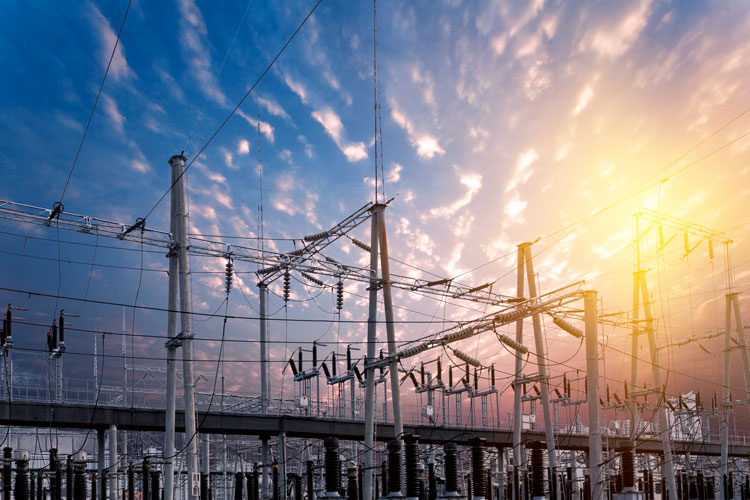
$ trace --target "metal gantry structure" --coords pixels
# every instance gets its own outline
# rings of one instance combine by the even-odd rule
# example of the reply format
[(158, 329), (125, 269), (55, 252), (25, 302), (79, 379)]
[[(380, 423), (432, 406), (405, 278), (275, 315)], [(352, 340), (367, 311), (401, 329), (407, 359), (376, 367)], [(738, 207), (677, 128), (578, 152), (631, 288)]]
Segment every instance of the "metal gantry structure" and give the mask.
[[(732, 290), (731, 241), (714, 231), (645, 210), (636, 215), (635, 235), (637, 258), (633, 292), (631, 390), (624, 403), (610, 404), (609, 388), (605, 404), (600, 395), (598, 325), (605, 321), (597, 312), (597, 294), (580, 282), (540, 295), (537, 289), (530, 243), (518, 245), (517, 288), (515, 296), (493, 293), (491, 283), (471, 287), (449, 279), (428, 280), (391, 275), (385, 219), (386, 203), (368, 203), (326, 231), (294, 240), (299, 247), (286, 253), (188, 236), (184, 179), (185, 157), (177, 154), (170, 159), (173, 186), (169, 233), (147, 228), (142, 220), (132, 225), (0, 200), (0, 218), (133, 242), (167, 250), (169, 277), (165, 446), (161, 457), (164, 474), (165, 500), (174, 500), (175, 458), (183, 451), (187, 490), (184, 499), (193, 500), (201, 495), (211, 448), (207, 435), (199, 440), (196, 418), (196, 397), (192, 350), (191, 303), (188, 275), (190, 254), (227, 260), (227, 294), (231, 287), (231, 262), (240, 261), (256, 265), (260, 303), (260, 397), (232, 403), (235, 409), (259, 408), (261, 416), (275, 414), (271, 388), (267, 302), (269, 285), (280, 279), (284, 281), (284, 301), (288, 300), (289, 278), (291, 271), (322, 287), (336, 288), (340, 310), (344, 279), (368, 284), (367, 352), (355, 362), (347, 348), (347, 369), (343, 374), (329, 373), (325, 361), (319, 364), (314, 343), (311, 367), (303, 370), (302, 348), (289, 362), (299, 388), (294, 401), (302, 416), (314, 416), (309, 409), (315, 380), (316, 408), (320, 412), (319, 369), (326, 371), (326, 384), (337, 388), (341, 411), (348, 385), (350, 411), (337, 417), (355, 422), (356, 388), (364, 389), (364, 425), (362, 452), (354, 444), (349, 455), (363, 458), (360, 476), (363, 500), (373, 498), (376, 482), (376, 384), (383, 383), (383, 419), (387, 414), (389, 380), (394, 442), (390, 446), (390, 468), (399, 478), (404, 468), (410, 477), (412, 436), (405, 435), (401, 401), (403, 379), (412, 378), (417, 394), (428, 394), (422, 412), (429, 425), (437, 426), (434, 391), (442, 392), (442, 425), (449, 414), (445, 399), (456, 396), (455, 422), (462, 425), (462, 396), (465, 392), (470, 405), (468, 428), (476, 428), (475, 398), (480, 398), (482, 427), (487, 427), (487, 398), (495, 394), (499, 427), (499, 396), (495, 385), (494, 366), (484, 366), (455, 345), (489, 331), (514, 355), (512, 441), (513, 474), (509, 496), (521, 500), (539, 490), (528, 491), (521, 474), (527, 464), (527, 447), (533, 469), (539, 451), (524, 441), (523, 402), (541, 401), (551, 499), (566, 500), (560, 463), (569, 462), (578, 470), (576, 452), (563, 453), (556, 438), (558, 407), (586, 404), (588, 411), (588, 462), (590, 498), (600, 499), (611, 490), (602, 449), (601, 411), (610, 408), (632, 409), (631, 447), (636, 446), (641, 428), (637, 418), (643, 407), (636, 399), (653, 391), (661, 396), (656, 406), (663, 457), (661, 475), (671, 496), (677, 497), (679, 482), (674, 473), (672, 432), (667, 413), (666, 388), (663, 382), (650, 297), (640, 259), (640, 225), (643, 220), (708, 239), (711, 254), (713, 241), (725, 244), (727, 269), (724, 393), (720, 413), (722, 477), (727, 477), (729, 458), (729, 412), (732, 405), (744, 403), (729, 399), (729, 351), (733, 342), (739, 345), (747, 384), (750, 379), (737, 293)], [(438, 297), (468, 300), (498, 309), (428, 335), (418, 341), (398, 345), (394, 315), (393, 288)], [(554, 325), (586, 343), (586, 398), (573, 402), (566, 378), (556, 399), (550, 399), (551, 383), (541, 316), (551, 315)], [(276, 496), (277, 474), (284, 485), (288, 476), (286, 432), (281, 430), (275, 467), (268, 436), (261, 433), (256, 485), (264, 499)], [(453, 385), (451, 365), (448, 385), (443, 384), (439, 356), (436, 378), (420, 364), (420, 384), (411, 369), (404, 372), (401, 364), (437, 348), (449, 350), (465, 364), (465, 378)], [(64, 402), (63, 373), (65, 317), (61, 310), (59, 321), (53, 323), (48, 344), (50, 358), (57, 363), (54, 402)], [(175, 451), (177, 350), (182, 348), (185, 418), (184, 450)], [(325, 254), (329, 246), (343, 238), (370, 254), (370, 267), (342, 263)], [(655, 388), (637, 392), (638, 335), (648, 335)], [(123, 435), (125, 446), (118, 448), (117, 426), (113, 423), (109, 428), (110, 499), (117, 500), (119, 491), (118, 449), (126, 450), (128, 439)], [(13, 308), (9, 305), (3, 330), (2, 354), (7, 361), (12, 351)], [(384, 306), (387, 353), (376, 353), (379, 304)], [(358, 240), (350, 233), (370, 219), (370, 244)], [(127, 404), (127, 357), (123, 317), (123, 404)], [(524, 321), (530, 319), (534, 330), (534, 350), (524, 345)], [(492, 382), (486, 390), (479, 390), (478, 374), (482, 369), (492, 373)], [(524, 357), (535, 356), (536, 373), (523, 373)], [(99, 457), (105, 456), (103, 432), (99, 429)], [(515, 325), (515, 339), (497, 330)], [(409, 492), (409, 485), (396, 482), (389, 489)], [(734, 313), (738, 340), (731, 338), (731, 315)], [(526, 395), (525, 384), (534, 384), (535, 396)], [(584, 320), (583, 329), (572, 324), (570, 319)], [(305, 444), (302, 453), (309, 460), (313, 456)], [(475, 368), (472, 388), (469, 365)], [(330, 286), (318, 277), (336, 280)], [(222, 411), (227, 407), (221, 389)], [(692, 250), (685, 239), (686, 254)], [(641, 305), (646, 318), (640, 320)], [(287, 491), (277, 493), (284, 500)]]

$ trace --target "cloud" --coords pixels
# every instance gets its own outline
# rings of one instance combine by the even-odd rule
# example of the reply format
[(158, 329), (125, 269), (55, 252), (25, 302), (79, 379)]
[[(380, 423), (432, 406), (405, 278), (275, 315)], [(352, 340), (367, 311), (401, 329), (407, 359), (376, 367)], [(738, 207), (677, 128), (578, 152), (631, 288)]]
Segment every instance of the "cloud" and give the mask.
[(237, 153), (240, 155), (245, 155), (249, 154), (250, 149), (250, 145), (249, 141), (245, 139), (241, 139), (238, 143), (237, 149)]
[(261, 133), (265, 136), (268, 141), (272, 143), (274, 142), (274, 128), (269, 123), (255, 119), (238, 109), (236, 113), (248, 122), (256, 131), (259, 127)]
[(239, 166), (235, 165), (233, 162), (233, 157), (232, 153), (227, 150), (222, 148), (222, 151), (224, 160), (226, 167), (227, 167), (234, 170), (238, 170)]
[(133, 159), (130, 164), (133, 169), (139, 172), (144, 173), (150, 171), (150, 167), (145, 162), (135, 159)]
[(627, 52), (637, 39), (642, 31), (647, 25), (651, 10), (652, 0), (641, 0), (632, 11), (626, 13), (618, 12), (615, 8), (611, 15), (616, 16), (614, 22), (602, 26), (585, 36), (581, 42), (581, 49), (587, 49), (595, 52), (599, 55), (604, 57), (615, 58)]
[(168, 88), (168, 93), (174, 97), (180, 102), (184, 102), (184, 94), (178, 83), (176, 81), (173, 76), (166, 71), (161, 67), (156, 67), (155, 70), (157, 76), (164, 86)]
[(390, 183), (395, 183), (399, 181), (401, 177), (399, 173), (403, 170), (403, 166), (397, 163), (394, 163), (390, 171), (386, 176), (386, 181)]
[(219, 87), (211, 67), (211, 59), (209, 49), (204, 41), (207, 36), (207, 29), (202, 14), (193, 0), (178, 0), (178, 8), (181, 17), (179, 21), (180, 31), (180, 40), (183, 50), (188, 56), (188, 63), (190, 67), (191, 78), (196, 80), (205, 96), (223, 107), (228, 106), (226, 97)]
[(104, 111), (114, 129), (120, 133), (124, 133), (124, 123), (126, 119), (120, 112), (115, 101), (109, 96), (103, 93), (102, 98), (102, 102)]
[[(117, 40), (116, 34), (111, 27), (109, 22), (95, 5), (89, 2), (87, 5), (89, 10), (88, 15), (89, 20), (96, 32), (100, 45), (98, 53), (98, 57), (104, 69), (106, 68)], [(120, 40), (118, 44), (110, 67), (108, 76), (116, 81), (124, 78), (135, 77), (135, 74), (129, 66), (126, 60), (122, 40)]]
[(521, 185), (526, 183), (533, 173), (529, 168), (539, 157), (537, 152), (530, 148), (529, 150), (521, 154), (518, 160), (512, 177), (505, 190), (505, 194), (514, 190)]
[(287, 120), (291, 119), (287, 112), (274, 100), (272, 98), (262, 97), (257, 97), (256, 99), (257, 103), (272, 115), (274, 116), (278, 116)]
[(300, 83), (292, 79), (289, 74), (284, 74), (284, 82), (290, 90), (296, 94), (300, 99), (304, 103), (308, 103), (307, 98), (308, 94), (306, 88)]
[(570, 113), (574, 116), (578, 116), (589, 103), (595, 94), (591, 85), (586, 85), (579, 94), (577, 103), (575, 107)]
[(419, 138), (415, 142), (417, 149), (417, 154), (421, 157), (429, 159), (437, 155), (441, 155), (445, 154), (445, 150), (441, 148), (437, 141), (437, 139), (432, 136), (427, 135)]
[(460, 183), (464, 185), (467, 189), (465, 194), (450, 204), (430, 209), (430, 216), (447, 218), (452, 216), (462, 208), (467, 206), (482, 187), (482, 175), (474, 173), (460, 175)]
[(324, 107), (311, 113), (311, 116), (322, 125), (327, 134), (332, 138), (349, 162), (356, 162), (367, 158), (368, 156), (364, 142), (346, 143), (343, 139), (342, 135), (343, 129), (343, 124), (339, 116), (330, 107)]
[(391, 118), (402, 128), (407, 132), (410, 141), (415, 148), (418, 156), (428, 159), (432, 158), (437, 155), (441, 155), (445, 154), (445, 150), (440, 145), (437, 139), (433, 136), (429, 134), (416, 134), (414, 125), (400, 109), (395, 101), (391, 100)]

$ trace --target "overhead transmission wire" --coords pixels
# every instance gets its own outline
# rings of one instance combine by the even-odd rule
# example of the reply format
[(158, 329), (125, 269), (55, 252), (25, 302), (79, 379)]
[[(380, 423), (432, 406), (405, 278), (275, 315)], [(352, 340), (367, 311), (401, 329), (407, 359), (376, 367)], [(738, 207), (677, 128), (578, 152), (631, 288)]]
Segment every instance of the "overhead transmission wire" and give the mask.
[[(249, 0), (239, 22), (231, 41), (227, 48), (221, 63), (217, 72), (217, 77), (221, 75), (224, 66), (228, 58), (230, 52), (244, 23), (246, 17), (253, 2), (253, 0)], [(193, 124), (192, 128), (182, 149), (185, 150), (190, 143), (195, 130), (203, 115), (204, 110), (208, 101), (208, 97), (206, 97), (203, 102), (203, 103)]]
[(290, 37), (251, 86), (238, 103), (230, 112), (227, 116), (181, 172), (142, 219), (145, 222), (148, 218), (170, 192), (181, 178), (211, 143), (228, 122), (230, 118), (234, 115), (278, 59), (293, 40), (315, 11), (323, 0), (318, 0)]
[(128, 0), (128, 3), (109, 59), (94, 103), (86, 125), (65, 184), (59, 200), (53, 208), (53, 212), (63, 210), (62, 202), (64, 198), (70, 181), (75, 168), (95, 111), (98, 103), (119, 43), (132, 1)]

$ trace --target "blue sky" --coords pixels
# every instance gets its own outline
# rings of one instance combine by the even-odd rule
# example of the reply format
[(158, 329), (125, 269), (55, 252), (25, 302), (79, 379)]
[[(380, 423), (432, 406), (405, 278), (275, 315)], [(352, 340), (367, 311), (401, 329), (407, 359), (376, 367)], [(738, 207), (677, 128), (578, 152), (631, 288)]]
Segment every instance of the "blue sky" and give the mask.
[[(642, 206), (726, 232), (734, 241), (734, 270), (738, 291), (748, 288), (747, 202), (750, 191), (749, 140), (739, 138), (750, 129), (750, 116), (744, 115), (711, 137), (713, 132), (747, 108), (750, 10), (745, 2), (533, 2), (529, 1), (378, 2), (379, 94), (386, 196), (397, 196), (387, 213), (392, 256), (419, 269), (394, 263), (394, 272), (416, 277), (438, 275), (476, 284), (497, 280), (494, 290), (512, 294), (515, 244), (543, 237), (534, 247), (541, 291), (583, 279), (599, 292), (607, 312), (629, 307), (632, 264), (632, 214)], [(258, 149), (263, 167), (264, 232), (267, 237), (295, 238), (327, 228), (372, 199), (374, 168), (372, 3), (325, 0), (278, 61), (192, 167), (188, 175), (191, 232), (256, 237), (259, 200)], [(65, 210), (130, 223), (145, 215), (169, 185), (168, 157), (183, 150), (191, 159), (253, 83), (312, 7), (313, 2), (254, 2), (214, 3), (181, 0), (155, 3), (133, 2), (106, 85), (64, 200)], [(0, 118), (0, 198), (48, 208), (59, 199), (124, 13), (125, 2), (27, 2), (0, 6), (3, 103)], [(59, 244), (60, 257), (84, 264), (63, 264), (59, 281), (57, 232), (3, 222), (0, 237), (6, 253), (0, 275), (4, 287), (83, 297), (133, 304), (167, 306), (164, 254), (102, 248), (129, 245), (100, 240), (94, 258), (93, 237), (60, 233), (59, 238), (86, 245)], [(679, 250), (651, 259), (653, 291), (666, 298), (660, 330), (664, 342), (721, 328), (722, 262), (706, 260), (705, 245), (686, 257)], [(468, 319), (484, 310), (473, 303), (466, 309), (399, 292), (399, 320), (435, 319), (435, 325), (405, 325), (398, 335), (405, 340), (440, 328), (442, 319)], [(365, 330), (353, 324), (277, 324), (272, 329), (276, 339), (289, 341), (273, 348), (274, 358), (282, 361), (298, 340), (361, 341)], [(212, 313), (223, 299), (223, 262), (197, 258), (192, 260), (194, 309)], [(302, 281), (294, 281), (293, 302), (280, 316), (333, 319), (330, 290), (315, 300)], [(75, 322), (83, 328), (120, 330), (121, 309), (87, 304)], [(233, 291), (229, 310), (252, 317), (256, 296), (253, 268), (239, 266), (238, 284), (247, 300)], [(80, 309), (80, 303), (65, 304), (3, 292), (4, 299), (30, 307), (28, 316), (49, 324), (56, 308)], [(163, 335), (167, 323), (162, 314), (140, 311), (127, 313), (128, 331)], [(511, 360), (489, 336), (464, 347), (479, 357), (510, 370)], [(365, 319), (364, 287), (348, 282), (343, 319)], [(549, 324), (549, 349), (564, 358), (577, 346)], [(367, 255), (345, 243), (330, 251), (338, 260), (365, 263)], [(257, 339), (257, 324), (242, 321), (228, 326), (231, 338)], [(716, 359), (678, 351), (668, 361), (677, 372), (686, 356), (710, 370)], [(132, 344), (137, 353), (159, 357), (161, 341), (140, 338)], [(168, 229), (168, 206), (162, 203), (146, 222), (150, 228)], [(230, 352), (239, 359), (258, 359), (254, 344), (240, 344)], [(218, 342), (205, 342), (197, 347), (199, 358), (216, 359)], [(218, 339), (220, 319), (196, 326), (207, 337)], [(616, 201), (621, 201), (586, 224), (557, 232)], [(21, 345), (38, 346), (44, 332), (30, 327)], [(608, 364), (612, 381), (628, 371), (624, 359)], [(77, 352), (91, 352), (91, 335), (71, 339)], [(91, 357), (82, 356), (69, 368), (86, 377)], [(235, 362), (233, 387), (252, 387)], [(696, 382), (677, 373), (671, 381), (675, 391)], [(624, 346), (630, 341), (621, 329), (605, 332)], [(710, 139), (677, 163), (670, 163), (709, 135)], [(212, 377), (215, 365), (204, 363), (197, 369)], [(288, 241), (267, 242), (282, 250), (292, 249)], [(105, 347), (119, 353), (119, 337)], [(272, 310), (284, 305), (274, 296)]]

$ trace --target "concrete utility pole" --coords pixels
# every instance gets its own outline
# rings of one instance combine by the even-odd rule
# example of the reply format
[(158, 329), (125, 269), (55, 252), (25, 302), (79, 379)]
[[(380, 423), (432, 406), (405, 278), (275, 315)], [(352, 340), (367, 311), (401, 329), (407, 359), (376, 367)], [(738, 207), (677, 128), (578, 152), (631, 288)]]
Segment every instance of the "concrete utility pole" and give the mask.
[[(267, 285), (262, 282), (258, 284), (260, 301), (260, 348), (261, 390), (261, 413), (266, 415), (269, 405), (269, 373), (268, 350), (267, 315), (267, 302), (268, 292)], [(262, 496), (263, 500), (269, 498), (270, 492), (270, 485), (268, 463), (269, 465), (269, 449), (267, 436), (261, 436), (261, 466), (262, 488)]]
[[(380, 229), (379, 236), (384, 304), (385, 310), (388, 351), (390, 357), (389, 370), (391, 385), (394, 428), (394, 436), (398, 439), (403, 440), (403, 429), (400, 399), (400, 385), (398, 371), (397, 348), (395, 338), (394, 320), (392, 294), (390, 277), (386, 225), (384, 214), (385, 205), (381, 205), (378, 215)], [(400, 465), (403, 471), (403, 447), (402, 445)], [(404, 474), (400, 474), (402, 479), (402, 493), (403, 487)]]
[[(177, 314), (179, 290), (178, 277), (178, 260), (176, 236), (178, 230), (177, 219), (177, 198), (176, 189), (171, 189), (171, 207), (170, 230), (172, 241), (168, 254), (169, 264), (168, 287), (168, 339), (166, 343), (167, 351), (167, 375), (165, 444), (163, 452), (164, 466), (164, 500), (174, 500), (174, 465), (175, 459), (174, 455), (176, 396), (176, 350), (181, 344), (177, 334)], [(170, 158), (171, 172), (171, 185), (175, 184), (178, 170), (176, 164)]]
[[(520, 381), (522, 377), (523, 360), (520, 354), (516, 354), (515, 366), (514, 389), (513, 440), (513, 476), (512, 500), (520, 500), (526, 496), (522, 494), (518, 473), (522, 464), (523, 452), (521, 441), (522, 437), (522, 385)], [(517, 274), (517, 298), (524, 298), (524, 247), (519, 244), (518, 249)], [(523, 318), (516, 320), (516, 342), (523, 345)]]
[(110, 485), (109, 500), (119, 500), (118, 468), (117, 437), (117, 426), (113, 424), (109, 428), (109, 442), (110, 466), (108, 474), (110, 479)]
[[(379, 219), (382, 212), (382, 205), (377, 205), (372, 209), (371, 224), (370, 275), (367, 344), (367, 359), (369, 364), (375, 360), (376, 354), (377, 330), (377, 288)], [(373, 500), (372, 491), (373, 482), (374, 426), (375, 400), (376, 393), (375, 388), (375, 369), (366, 367), (365, 372), (366, 385), (365, 390), (365, 440), (363, 490), (362, 500)]]
[(194, 391), (193, 356), (191, 322), (191, 301), (189, 283), (189, 270), (187, 228), (187, 213), (186, 209), (184, 173), (186, 158), (181, 155), (174, 155), (169, 162), (176, 171), (177, 182), (173, 188), (177, 191), (177, 206), (172, 215), (176, 220), (177, 231), (176, 237), (179, 271), (180, 305), (181, 319), (181, 332), (180, 336), (182, 343), (184, 396), (185, 410), (185, 437), (187, 444), (185, 459), (187, 463), (188, 483), (188, 500), (192, 500), (196, 497), (195, 476), (198, 472), (197, 438)]
[[(645, 316), (645, 332), (648, 338), (654, 384), (654, 389), (658, 391), (659, 397), (664, 399), (659, 406), (657, 413), (659, 431), (664, 457), (662, 468), (662, 474), (665, 480), (670, 498), (677, 498), (677, 492), (669, 424), (666, 411), (666, 393), (662, 378), (661, 369), (653, 324), (653, 318), (651, 308), (651, 300), (649, 296), (645, 271), (641, 270), (641, 238), (639, 226), (639, 218), (636, 214), (635, 221), (635, 227), (636, 271), (634, 275), (633, 306), (633, 337), (631, 343), (632, 349), (631, 372), (631, 393), (637, 390), (637, 368), (639, 341), (637, 336), (644, 331), (639, 327), (640, 307), (639, 300), (643, 302)], [(633, 423), (636, 427), (631, 430), (631, 436), (637, 436), (639, 421), (637, 404), (635, 396), (631, 396), (631, 410), (633, 414)]]
[[(122, 313), (122, 346), (123, 390), (123, 404), (127, 406), (128, 405), (127, 372), (127, 350), (125, 309), (123, 306)], [(122, 431), (122, 454), (127, 460), (128, 452), (128, 446), (127, 431)]]
[(604, 479), (602, 475), (602, 440), (600, 423), (599, 367), (598, 335), (597, 326), (598, 319), (597, 310), (597, 292), (593, 291), (583, 291), (584, 299), (585, 335), (588, 388), (589, 449), (589, 464), (591, 491), (591, 500), (604, 500)]
[[(540, 316), (538, 312), (534, 312), (532, 315), (538, 370), (540, 381), (542, 405), (545, 424), (545, 434), (548, 453), (548, 462), (551, 473), (550, 478), (550, 482), (556, 482), (557, 465), (554, 432), (554, 422), (551, 415), (549, 396), (549, 378), (547, 372), (547, 365), (544, 340), (541, 328)], [(522, 245), (525, 255), (525, 259), (530, 299), (538, 296), (537, 292), (531, 250), (531, 243)], [(559, 488), (555, 488), (558, 498), (559, 496)]]

